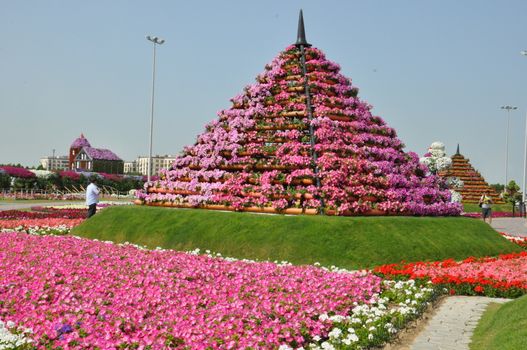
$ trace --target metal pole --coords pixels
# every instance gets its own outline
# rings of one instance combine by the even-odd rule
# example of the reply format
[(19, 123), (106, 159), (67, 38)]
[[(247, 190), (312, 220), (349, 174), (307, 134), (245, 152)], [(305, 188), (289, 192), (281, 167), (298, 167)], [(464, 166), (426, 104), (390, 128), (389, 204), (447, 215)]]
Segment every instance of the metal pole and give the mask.
[(509, 135), (510, 115), (510, 109), (507, 109), (507, 120), (506, 139), (506, 148), (505, 167), (505, 188), (504, 190), (505, 192), (508, 184), (508, 160), (509, 140)]
[(148, 161), (148, 171), (147, 180), (149, 183), (151, 179), (152, 161), (152, 157), (153, 135), (153, 130), (154, 108), (155, 85), (156, 54), (156, 43), (154, 40), (153, 45), (153, 61), (152, 80), (152, 84), (151, 107), (150, 130), (149, 158)]
[[(301, 54), (301, 61), (302, 69), (304, 80), (304, 84), (306, 99), (306, 104), (307, 114), (309, 122), (310, 146), (311, 153), (312, 159), (312, 163), (315, 179), (315, 184), (319, 190), (321, 186), (318, 167), (317, 162), (318, 157), (315, 148), (315, 141), (314, 128), (312, 123), (313, 117), (309, 84), (306, 65), (305, 52), (304, 45), (299, 45), (300, 50)], [(321, 209), (325, 207), (324, 198), (320, 196)]]
[[(525, 205), (526, 195), (526, 182), (527, 162), (527, 111), (526, 114), (525, 126), (524, 145), (524, 157), (523, 176), (522, 185), (523, 189), (522, 198), (522, 203), (523, 207)], [(525, 209), (524, 211), (524, 216), (525, 214)]]

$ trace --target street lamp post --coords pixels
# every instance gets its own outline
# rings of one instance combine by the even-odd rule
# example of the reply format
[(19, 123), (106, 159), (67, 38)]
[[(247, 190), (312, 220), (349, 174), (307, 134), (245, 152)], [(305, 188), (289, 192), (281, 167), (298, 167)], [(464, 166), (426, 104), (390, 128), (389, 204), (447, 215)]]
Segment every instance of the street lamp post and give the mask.
[[(524, 159), (523, 172), (523, 176), (522, 189), (523, 187), (522, 196), (522, 202), (524, 207), (525, 205), (527, 188), (526, 190), (526, 186), (527, 158), (527, 113), (526, 115), (526, 119), (525, 124), (526, 122), (526, 128), (524, 138)], [(527, 50), (523, 50), (519, 53), (524, 56), (527, 56)], [(524, 208), (524, 217), (525, 215), (525, 206)]]
[(517, 108), (516, 106), (504, 105), (506, 106), (501, 106), (501, 109), (507, 111), (507, 119), (506, 140), (506, 149), (505, 170), (505, 185), (504, 192), (508, 184), (508, 161), (509, 141), (509, 136), (510, 116), (510, 111), (512, 110), (516, 110)]
[(153, 58), (152, 81), (151, 107), (150, 130), (150, 137), (149, 152), (147, 181), (150, 182), (151, 178), (152, 170), (152, 156), (153, 134), (154, 105), (155, 85), (156, 59), (156, 46), (162, 44), (166, 41), (156, 36), (147, 36), (146, 38), (153, 43)]

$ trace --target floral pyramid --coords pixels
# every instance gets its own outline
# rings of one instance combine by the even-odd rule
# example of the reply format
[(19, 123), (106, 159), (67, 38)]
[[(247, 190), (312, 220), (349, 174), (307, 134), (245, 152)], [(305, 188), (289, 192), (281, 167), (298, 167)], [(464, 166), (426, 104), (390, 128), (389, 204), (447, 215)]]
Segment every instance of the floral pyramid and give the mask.
[(494, 203), (499, 204), (505, 203), (494, 188), (490, 187), (481, 174), (471, 164), (468, 158), (465, 158), (459, 151), (459, 145), (456, 153), (451, 157), (452, 161), (452, 166), (445, 171), (439, 173), (440, 176), (445, 177), (456, 177), (463, 181), (464, 185), (461, 189), (457, 190), (462, 194), (462, 203), (477, 203), (485, 191), (488, 191), (493, 200)]
[(146, 189), (138, 194), (140, 202), (149, 205), (270, 212), (343, 215), (384, 215), (402, 213), (414, 215), (455, 215), (460, 213), (460, 204), (450, 203), (450, 193), (441, 178), (427, 173), (427, 167), (419, 163), (416, 153), (404, 153), (403, 144), (397, 137), (395, 130), (386, 125), (383, 119), (370, 113), (371, 106), (357, 97), (358, 89), (352, 85), (351, 80), (341, 74), (339, 65), (327, 60), (323, 52), (304, 42), (302, 20), (302, 32), (299, 36), (299, 44), (289, 46), (274, 59), (256, 79), (256, 83), (246, 87), (243, 93), (231, 99), (233, 107), (218, 112), (218, 118), (208, 124), (193, 146), (186, 146), (171, 168), (161, 171), (159, 180), (144, 184)]

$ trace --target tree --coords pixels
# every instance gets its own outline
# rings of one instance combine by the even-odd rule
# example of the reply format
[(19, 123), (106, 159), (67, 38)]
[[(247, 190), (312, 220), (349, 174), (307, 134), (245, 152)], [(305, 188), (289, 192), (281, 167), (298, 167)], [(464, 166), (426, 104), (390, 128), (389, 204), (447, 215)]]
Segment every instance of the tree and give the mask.
[(502, 184), (497, 183), (495, 184), (488, 185), (492, 188), (498, 193), (504, 192), (503, 191), (505, 186)]
[(516, 183), (515, 181), (511, 180), (507, 186), (506, 185), (505, 191), (503, 197), (504, 200), (512, 205), (513, 209), (513, 214), (514, 212), (515, 205), (517, 202), (521, 202), (522, 198), (522, 193), (520, 192), (520, 188)]

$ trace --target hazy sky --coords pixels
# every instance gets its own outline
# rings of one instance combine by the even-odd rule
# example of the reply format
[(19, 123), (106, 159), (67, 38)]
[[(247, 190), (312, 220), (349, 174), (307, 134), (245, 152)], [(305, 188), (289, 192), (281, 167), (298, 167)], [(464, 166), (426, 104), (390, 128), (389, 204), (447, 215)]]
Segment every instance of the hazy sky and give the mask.
[(177, 154), (185, 144), (192, 144), (207, 122), (215, 118), (217, 110), (230, 107), (229, 99), (243, 90), (281, 50), (295, 41), (298, 10), (303, 7), (308, 41), (325, 52), (360, 89), (360, 97), (374, 106), (373, 112), (382, 117), (394, 128), (409, 150), (422, 155), (432, 141), (443, 141), (452, 155), (459, 141), (462, 152), (490, 183), (504, 182), (507, 114), (498, 107), (508, 103), (519, 107), (510, 117), (509, 178), (521, 182), (527, 101), (527, 57), (521, 56), (520, 51), (527, 48), (526, 25), (527, 1), (442, 0), (356, 1), (245, 0), (229, 1), (44, 1), (0, 0), (0, 163), (17, 162), (35, 166), (41, 156), (67, 153), (70, 144), (82, 131), (94, 147), (109, 148), (127, 161), (148, 153), (148, 133), (150, 109), (152, 46), (144, 37), (149, 34), (163, 37), (167, 42), (158, 49), (154, 141), (154, 154)]

